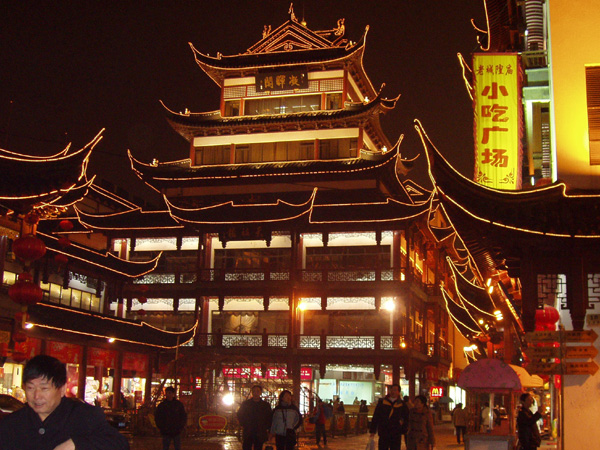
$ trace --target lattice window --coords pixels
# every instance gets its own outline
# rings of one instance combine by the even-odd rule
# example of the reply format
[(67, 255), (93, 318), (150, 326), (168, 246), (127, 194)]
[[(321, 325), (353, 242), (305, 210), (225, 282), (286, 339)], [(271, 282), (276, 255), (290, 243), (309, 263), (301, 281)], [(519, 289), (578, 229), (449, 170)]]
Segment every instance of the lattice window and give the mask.
[(134, 284), (162, 284), (171, 283), (169, 284), (175, 283), (175, 274), (148, 274), (141, 278), (134, 280)]
[(565, 274), (538, 274), (537, 278), (538, 290), (538, 306), (541, 306), (545, 304), (550, 305), (560, 305), (560, 309), (567, 309), (567, 282)]
[(330, 91), (341, 91), (343, 88), (343, 81), (341, 78), (322, 80), (320, 80), (320, 90), (329, 92)]
[[(588, 276), (588, 309), (600, 309), (600, 273), (589, 273)], [(598, 308), (596, 307), (598, 304)]]
[(327, 336), (327, 348), (329, 349), (333, 348), (350, 349), (374, 349), (375, 347), (374, 336)]
[[(225, 99), (236, 98), (241, 98), (246, 96), (246, 90), (247, 86), (232, 86), (228, 87), (224, 87), (223, 94)], [(252, 85), (251, 87), (254, 92), (254, 86)]]
[(140, 238), (136, 240), (135, 251), (145, 251), (168, 250), (177, 250), (177, 239), (173, 237), (171, 238)]
[(590, 165), (600, 165), (600, 66), (589, 66), (585, 68), (586, 82), (586, 91), (588, 120), (589, 138), (590, 152)]
[(320, 347), (320, 336), (300, 336), (299, 347), (302, 348), (306, 348), (319, 349)]
[(374, 310), (375, 306), (375, 297), (327, 297), (327, 307), (329, 308), (332, 306), (342, 304), (350, 309), (354, 306), (362, 305), (365, 304), (372, 307)]

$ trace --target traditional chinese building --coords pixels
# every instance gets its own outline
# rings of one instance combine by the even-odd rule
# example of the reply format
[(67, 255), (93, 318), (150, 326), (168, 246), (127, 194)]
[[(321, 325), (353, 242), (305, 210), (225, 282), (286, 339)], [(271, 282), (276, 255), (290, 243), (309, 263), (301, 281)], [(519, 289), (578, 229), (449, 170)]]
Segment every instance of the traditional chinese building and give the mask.
[[(197, 65), (214, 80), (222, 94), (219, 109), (208, 112), (177, 111), (165, 106), (165, 113), (174, 130), (189, 142), (190, 152), (185, 159), (168, 162), (144, 162), (131, 155), (132, 168), (144, 182), (164, 196), (165, 208), (156, 212), (136, 208), (100, 214), (76, 208), (80, 226), (108, 237), (110, 249), (131, 261), (149, 261), (162, 252), (156, 271), (125, 285), (112, 309), (121, 317), (142, 318), (150, 324), (170, 330), (186, 330), (198, 323), (194, 343), (180, 349), (178, 363), (163, 367), (162, 377), (179, 379), (185, 394), (197, 394), (197, 387), (212, 391), (231, 390), (242, 396), (251, 383), (263, 382), (275, 393), (281, 384), (291, 387), (304, 408), (306, 399), (316, 393), (325, 399), (339, 396), (348, 404), (356, 397), (370, 401), (383, 393), (383, 383), (402, 382), (405, 392), (413, 395), (440, 383), (447, 387), (453, 361), (462, 351), (465, 339), (453, 330), (439, 287), (441, 279), (451, 283), (445, 257), (464, 263), (466, 259), (442, 215), (434, 211), (432, 193), (405, 177), (412, 163), (400, 157), (400, 142), (390, 143), (380, 127), (379, 115), (394, 107), (398, 97), (389, 99), (372, 86), (362, 64), (368, 30), (355, 42), (345, 38), (343, 19), (334, 30), (312, 31), (290, 11), (290, 19), (276, 29), (266, 26), (261, 40), (239, 55), (211, 57), (191, 46)], [(479, 326), (465, 334), (475, 337), (483, 332)]]

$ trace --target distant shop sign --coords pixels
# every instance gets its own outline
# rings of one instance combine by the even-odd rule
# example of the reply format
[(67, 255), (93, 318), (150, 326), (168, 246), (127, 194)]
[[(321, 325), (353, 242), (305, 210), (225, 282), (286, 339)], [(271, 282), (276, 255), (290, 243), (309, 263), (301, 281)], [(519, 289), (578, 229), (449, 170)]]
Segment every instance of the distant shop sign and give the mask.
[[(277, 379), (284, 379), (288, 378), (287, 370), (283, 368), (272, 367), (267, 369), (264, 378), (261, 369), (258, 367), (224, 367), (222, 370), (223, 376), (227, 378), (254, 378)], [(309, 367), (305, 367), (300, 369), (300, 379), (304, 381), (312, 380), (313, 374), (313, 369)]]
[(204, 415), (199, 418), (199, 425), (201, 429), (206, 430), (221, 430), (225, 428), (227, 424), (227, 420), (225, 417), (216, 415)]
[(430, 389), (430, 398), (440, 398), (444, 396), (443, 389), (443, 387), (439, 386), (432, 386)]

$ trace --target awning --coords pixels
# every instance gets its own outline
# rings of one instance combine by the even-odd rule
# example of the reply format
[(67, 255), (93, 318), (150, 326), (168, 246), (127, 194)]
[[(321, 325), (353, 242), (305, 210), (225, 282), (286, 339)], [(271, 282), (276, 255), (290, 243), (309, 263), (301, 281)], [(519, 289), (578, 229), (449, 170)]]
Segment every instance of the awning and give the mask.
[(457, 383), (462, 389), (493, 393), (500, 393), (518, 391), (522, 391), (527, 388), (539, 387), (543, 386), (543, 382), (541, 378), (535, 375), (531, 375), (522, 367), (507, 364), (499, 359), (488, 358), (479, 360), (468, 365), (461, 374)]

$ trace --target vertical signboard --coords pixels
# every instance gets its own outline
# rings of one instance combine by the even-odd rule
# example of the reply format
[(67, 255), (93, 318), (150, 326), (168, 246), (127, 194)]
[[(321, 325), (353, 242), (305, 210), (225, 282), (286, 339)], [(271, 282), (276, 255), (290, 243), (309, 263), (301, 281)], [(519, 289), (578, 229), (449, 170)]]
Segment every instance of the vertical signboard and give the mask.
[(500, 189), (519, 189), (521, 185), (521, 145), (522, 125), (520, 73), (517, 54), (508, 53), (498, 54), (473, 54), (474, 86), (475, 181), (488, 187)]

